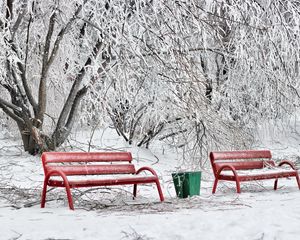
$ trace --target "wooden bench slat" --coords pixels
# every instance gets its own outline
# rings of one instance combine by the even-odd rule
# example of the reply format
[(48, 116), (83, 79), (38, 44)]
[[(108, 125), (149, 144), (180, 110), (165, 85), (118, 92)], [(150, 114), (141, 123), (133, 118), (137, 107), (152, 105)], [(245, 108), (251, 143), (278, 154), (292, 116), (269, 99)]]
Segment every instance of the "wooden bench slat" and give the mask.
[(132, 157), (131, 153), (127, 152), (87, 152), (89, 153), (83, 152), (68, 152), (64, 153), (58, 152), (47, 152), (47, 154), (43, 154), (42, 156), (42, 160), (44, 164), (52, 163), (71, 162), (111, 162), (126, 161), (130, 162), (132, 161)]
[(230, 159), (230, 160), (241, 159), (251, 159), (258, 158), (256, 159), (263, 158), (269, 158), (269, 160), (272, 156), (270, 151), (268, 150), (243, 150), (239, 151), (226, 151), (212, 152), (210, 153), (210, 157), (212, 161)]
[[(274, 176), (278, 174), (285, 173), (293, 173), (296, 171), (292, 169), (288, 169), (281, 167), (274, 167), (272, 168), (267, 168), (248, 170), (236, 170), (237, 174), (241, 177), (242, 176), (248, 176), (265, 175), (263, 174), (271, 175), (273, 174)], [(232, 171), (222, 171), (221, 175), (228, 175), (232, 176), (234, 175)]]
[[(103, 164), (99, 165), (78, 165), (58, 166), (48, 166), (47, 168), (47, 172), (49, 172), (55, 170), (59, 170), (64, 172), (67, 176), (74, 175), (92, 175), (113, 174), (133, 174), (137, 171), (135, 171), (135, 166), (132, 164), (104, 164), (106, 165)], [(59, 174), (53, 174), (53, 176), (57, 176)]]
[[(298, 174), (294, 171), (285, 171), (283, 172), (272, 173), (268, 173), (258, 174), (260, 173), (255, 174), (251, 174), (247, 175), (248, 174), (240, 175), (239, 176), (239, 181), (249, 181), (264, 180), (282, 178), (286, 178), (295, 176)], [(223, 174), (219, 176), (219, 180), (222, 180), (235, 181), (235, 177), (233, 175), (227, 174), (229, 175)]]
[(263, 161), (259, 160), (261, 161), (242, 161), (224, 162), (219, 162), (215, 163), (216, 171), (218, 171), (221, 167), (229, 164), (235, 168), (237, 170), (244, 170), (259, 169), (263, 168), (267, 166), (275, 166), (275, 165), (274, 161)]
[[(157, 178), (154, 176), (132, 176), (134, 177), (108, 179), (87, 180), (69, 180), (69, 185), (71, 188), (84, 187), (104, 186), (117, 185), (135, 184), (137, 182), (145, 184), (148, 183), (153, 183)], [(48, 184), (49, 186), (58, 187), (65, 187), (64, 181), (60, 180), (49, 180)]]

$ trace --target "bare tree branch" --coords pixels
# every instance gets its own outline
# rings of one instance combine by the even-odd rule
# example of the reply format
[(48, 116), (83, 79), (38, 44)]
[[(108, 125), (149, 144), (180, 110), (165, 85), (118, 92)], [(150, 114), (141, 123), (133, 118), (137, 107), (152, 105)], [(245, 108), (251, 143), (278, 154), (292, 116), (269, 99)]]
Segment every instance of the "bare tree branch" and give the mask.
[(71, 129), (74, 123), (75, 119), (75, 115), (77, 114), (78, 110), (79, 104), (82, 98), (87, 92), (88, 88), (89, 87), (85, 86), (77, 92), (76, 96), (72, 105), (72, 107), (70, 111), (66, 125), (65, 125), (67, 129)]
[(4, 100), (5, 99), (0, 98), (0, 103), (4, 106), (8, 107), (15, 111), (20, 112), (23, 110), (19, 107), (11, 103)]
[(87, 1), (88, 0), (84, 0), (82, 5), (79, 6), (76, 11), (74, 15), (68, 22), (65, 26), (65, 27), (61, 29), (57, 36), (55, 41), (54, 44), (53, 48), (48, 61), (48, 65), (50, 66), (53, 62), (57, 54), (60, 44), (60, 43), (63, 38), (63, 37), (65, 34), (70, 28), (73, 23), (77, 18), (77, 17), (81, 11), (84, 5)]
[(6, 103), (8, 102), (5, 102), (5, 105), (3, 101), (5, 100), (0, 99), (0, 108), (10, 117), (17, 122), (22, 123), (20, 124), (24, 124), (24, 123), (23, 119), (19, 117), (8, 109), (6, 106)]
[(56, 12), (53, 12), (50, 18), (49, 22), (48, 31), (46, 36), (44, 50), (42, 64), (42, 71), (40, 81), (39, 90), (38, 107), (38, 111), (37, 118), (41, 120), (43, 123), (43, 116), (46, 110), (46, 94), (47, 96), (46, 87), (46, 83), (47, 75), (50, 65), (49, 67), (48, 60), (49, 52), (51, 40), (53, 33), (56, 16)]
[(12, 40), (14, 39), (16, 32), (18, 29), (26, 13), (27, 1), (28, 0), (24, 1), (21, 7), (21, 10), (16, 21), (11, 30), (12, 32)]
[[(20, 73), (20, 75), (22, 82), (26, 95), (27, 96), (29, 101), (33, 108), (36, 114), (38, 106), (32, 94), (32, 92), (28, 84), (28, 82), (26, 76), (26, 71), (24, 65), (20, 62), (18, 61), (17, 63), (18, 69)], [(15, 45), (13, 41), (10, 42), (11, 48), (16, 55), (20, 58), (19, 54)]]
[(7, 1), (6, 6), (7, 6), (6, 9), (6, 19), (9, 20), (7, 19), (12, 19), (13, 17), (13, 4), (14, 0), (5, 0)]
[[(27, 64), (28, 58), (29, 42), (30, 32), (30, 28), (32, 21), (32, 17), (31, 13), (28, 21), (28, 22), (26, 34), (26, 46), (25, 53), (24, 66), (25, 66), (24, 70), (24, 74), (26, 77)], [(25, 86), (24, 87), (26, 90)]]

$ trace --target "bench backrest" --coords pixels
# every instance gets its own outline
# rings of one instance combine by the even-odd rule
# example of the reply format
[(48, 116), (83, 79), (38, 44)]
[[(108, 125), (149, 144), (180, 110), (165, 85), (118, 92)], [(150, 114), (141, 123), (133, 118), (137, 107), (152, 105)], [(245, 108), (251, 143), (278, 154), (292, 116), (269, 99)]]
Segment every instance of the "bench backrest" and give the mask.
[(268, 150), (240, 150), (238, 151), (227, 151), (211, 152), (209, 156), (210, 156), (210, 159), (214, 174), (216, 175), (217, 171), (223, 166), (227, 164), (229, 164), (234, 167), (237, 171), (238, 170), (260, 169), (268, 165), (274, 166), (275, 165), (274, 161), (271, 160), (272, 156), (270, 151)]
[(44, 152), (41, 157), (45, 174), (51, 170), (61, 170), (68, 175), (80, 175), (103, 174), (135, 174), (135, 167), (132, 163), (132, 156), (130, 152)]

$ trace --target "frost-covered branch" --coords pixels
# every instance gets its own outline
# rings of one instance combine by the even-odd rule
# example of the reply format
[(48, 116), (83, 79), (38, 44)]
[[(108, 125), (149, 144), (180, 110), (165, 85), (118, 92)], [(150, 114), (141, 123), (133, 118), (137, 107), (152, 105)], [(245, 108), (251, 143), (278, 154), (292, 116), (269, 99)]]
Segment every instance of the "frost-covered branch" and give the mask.
[(23, 110), (19, 107), (9, 102), (5, 101), (5, 100), (0, 98), (0, 102), (2, 106), (5, 106), (10, 108), (15, 111), (19, 112)]
[(18, 29), (20, 25), (26, 14), (27, 6), (27, 0), (25, 0), (22, 5), (20, 11), (19, 9), (19, 13), (17, 19), (12, 27), (11, 31), (12, 33), (12, 40), (14, 39), (16, 32)]
[(0, 102), (0, 107), (4, 112), (5, 113), (11, 118), (17, 122), (21, 124), (25, 124), (24, 123), (23, 119), (19, 117), (9, 110), (6, 106), (1, 103)]
[(53, 12), (50, 18), (49, 23), (48, 29), (45, 41), (44, 47), (44, 51), (42, 61), (42, 69), (41, 76), (39, 84), (39, 88), (38, 107), (38, 111), (37, 118), (43, 121), (45, 110), (46, 112), (46, 92), (47, 74), (49, 70), (50, 66), (48, 63), (48, 59), (50, 48), (51, 39), (53, 34), (55, 21), (56, 17), (56, 12)]
[(71, 26), (77, 18), (77, 17), (80, 13), (81, 12), (84, 5), (87, 1), (88, 0), (84, 0), (82, 4), (78, 7), (76, 11), (72, 17), (68, 22), (60, 31), (57, 36), (55, 41), (53, 45), (53, 48), (50, 55), (49, 59), (47, 63), (49, 65), (51, 65), (54, 60), (56, 56), (60, 46), (60, 42), (62, 41), (64, 36), (71, 27)]

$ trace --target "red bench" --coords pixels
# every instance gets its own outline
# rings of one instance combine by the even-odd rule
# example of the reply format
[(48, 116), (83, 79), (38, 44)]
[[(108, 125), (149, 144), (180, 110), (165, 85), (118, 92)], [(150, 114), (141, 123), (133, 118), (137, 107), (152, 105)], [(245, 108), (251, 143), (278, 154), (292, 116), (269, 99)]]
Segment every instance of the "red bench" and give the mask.
[[(41, 155), (45, 175), (41, 203), (41, 207), (44, 208), (46, 200), (47, 186), (54, 187), (64, 187), (66, 190), (69, 206), (70, 209), (74, 210), (74, 207), (70, 188), (90, 187), (114, 185), (133, 185), (133, 196), (136, 197), (137, 191), (137, 184), (155, 183), (157, 187), (159, 195), (161, 201), (165, 201), (163, 195), (157, 174), (152, 168), (146, 167), (142, 167), (136, 171), (134, 164), (132, 164), (132, 155), (128, 152), (46, 152)], [(151, 173), (150, 175), (140, 175), (140, 173), (145, 171)], [(99, 175), (108, 175), (110, 176), (102, 179)], [(98, 175), (97, 177), (88, 177), (92, 175)], [(70, 179), (75, 176), (76, 179)]]
[[(232, 181), (236, 182), (237, 193), (241, 193), (240, 186), (240, 182), (247, 181), (260, 180), (271, 179), (275, 179), (274, 190), (278, 189), (277, 188), (278, 178), (296, 177), (297, 183), (300, 190), (300, 182), (298, 173), (293, 163), (287, 160), (281, 161), (277, 167), (272, 159), (271, 152), (268, 150), (243, 150), (241, 151), (234, 151), (212, 152), (210, 154), (210, 159), (215, 179), (212, 191), (212, 193), (215, 193), (217, 186), (219, 180)], [(284, 165), (288, 165), (289, 169), (281, 167)]]

